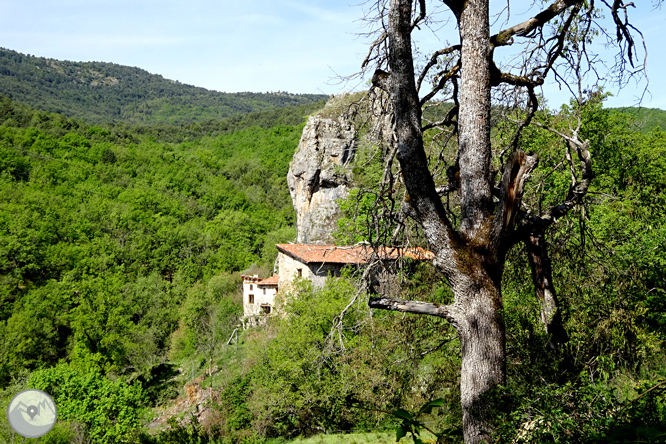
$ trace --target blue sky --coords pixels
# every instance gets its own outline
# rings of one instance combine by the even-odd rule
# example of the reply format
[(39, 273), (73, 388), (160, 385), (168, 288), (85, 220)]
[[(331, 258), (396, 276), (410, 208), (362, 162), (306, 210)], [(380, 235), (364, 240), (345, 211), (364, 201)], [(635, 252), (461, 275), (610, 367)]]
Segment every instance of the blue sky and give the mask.
[[(27, 54), (63, 60), (110, 62), (142, 68), (170, 79), (219, 91), (286, 91), (298, 93), (337, 93), (359, 86), (355, 83), (340, 85), (335, 76), (353, 74), (358, 70), (369, 42), (357, 35), (367, 29), (359, 22), (363, 9), (362, 0), (325, 1), (321, 0), (245, 0), (241, 1), (211, 0), (0, 0), (0, 46)], [(638, 8), (630, 10), (647, 40), (649, 54), (648, 69), (650, 93), (643, 100), (643, 106), (666, 109), (666, 87), (662, 80), (666, 67), (663, 46), (666, 9), (652, 9), (650, 0), (637, 0)], [(607, 88), (617, 96), (607, 103), (612, 106), (633, 105), (645, 86), (631, 84), (618, 94), (615, 88)], [(447, 37), (452, 40), (457, 32), (450, 23), (424, 39), (424, 45), (428, 43), (441, 47)], [(512, 2), (511, 24), (527, 19), (530, 12), (518, 10), (514, 4), (532, 4), (531, 0)], [(550, 85), (545, 92), (552, 97), (549, 104), (555, 106), (567, 98)]]

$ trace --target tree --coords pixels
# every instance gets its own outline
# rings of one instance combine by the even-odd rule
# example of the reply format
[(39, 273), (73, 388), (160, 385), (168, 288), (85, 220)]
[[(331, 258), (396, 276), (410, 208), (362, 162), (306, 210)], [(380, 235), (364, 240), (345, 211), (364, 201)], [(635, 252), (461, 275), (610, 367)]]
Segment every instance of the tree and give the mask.
[[(635, 35), (640, 33), (627, 20), (627, 9), (634, 4), (602, 0), (603, 6), (609, 10), (616, 36), (607, 35), (600, 24), (601, 14), (593, 0), (556, 0), (546, 6), (530, 19), (491, 35), (489, 0), (442, 0), (455, 18), (461, 42), (437, 51), (418, 65), (418, 52), (412, 36), (423, 27), (435, 28), (438, 7), (424, 0), (379, 0), (375, 3), (381, 28), (362, 67), (375, 67), (372, 85), (388, 94), (393, 120), (393, 151), (387, 159), (383, 184), (385, 193), (395, 193), (398, 175), (404, 184), (402, 214), (410, 216), (421, 230), (435, 258), (433, 262), (449, 284), (455, 300), (447, 305), (385, 297), (370, 298), (369, 306), (373, 308), (437, 316), (447, 319), (456, 329), (461, 345), (461, 397), (465, 443), (487, 442), (493, 429), (489, 397), (505, 380), (506, 353), (501, 283), (507, 252), (521, 241), (526, 246), (536, 295), (541, 303), (543, 324), (556, 344), (567, 340), (561, 325), (546, 239), (546, 229), (582, 201), (593, 175), (588, 141), (579, 139), (581, 124), (580, 111), (591, 94), (583, 88), (586, 75), (598, 73), (589, 44), (594, 33), (602, 32), (617, 46), (619, 55), (612, 74), (621, 85), (644, 68), (637, 55)], [(561, 136), (564, 162), (571, 170), (571, 184), (562, 201), (545, 210), (520, 205), (530, 174), (538, 165), (538, 155), (519, 150), (522, 130), (532, 124)], [(536, 90), (551, 75), (574, 94), (578, 117), (567, 134), (534, 120), (540, 105)], [(435, 128), (447, 134), (441, 146), (457, 140), (456, 160), (444, 172), (432, 163), (424, 146), (424, 131)], [(502, 104), (506, 110), (518, 110), (513, 136), (503, 148), (491, 144), (491, 106)], [(454, 102), (454, 108), (439, 122), (424, 122), (423, 108), (442, 94)], [(497, 48), (519, 46), (518, 65), (495, 62)], [(393, 156), (398, 159), (400, 176), (392, 168)], [(421, 92), (428, 79), (433, 87), (428, 93)], [(457, 199), (457, 210), (449, 209), (449, 199)], [(510, 4), (507, 0), (505, 12), (509, 20)], [(501, 101), (492, 101), (493, 94), (503, 97)], [(437, 175), (448, 177), (444, 185)]]

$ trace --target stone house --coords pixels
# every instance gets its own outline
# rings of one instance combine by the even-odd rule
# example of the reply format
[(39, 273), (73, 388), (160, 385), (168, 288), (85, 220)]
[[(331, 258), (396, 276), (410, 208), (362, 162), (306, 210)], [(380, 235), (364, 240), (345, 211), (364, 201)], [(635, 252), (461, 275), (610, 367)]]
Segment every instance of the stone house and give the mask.
[[(260, 279), (257, 275), (251, 276), (242, 276), (243, 282), (243, 302), (245, 318), (255, 318), (259, 316), (273, 313), (275, 309), (275, 297), (278, 292), (288, 292), (296, 278), (310, 279), (315, 287), (323, 286), (328, 276), (339, 276), (343, 268), (347, 266), (361, 266), (366, 264), (375, 257), (385, 262), (392, 263), (403, 256), (418, 260), (430, 260), (434, 257), (431, 252), (418, 248), (401, 249), (384, 247), (376, 250), (364, 245), (350, 246), (320, 245), (290, 244), (276, 244), (278, 251), (278, 274), (266, 279)], [(374, 275), (372, 285), (378, 293), (390, 292), (391, 282), (396, 277), (385, 270)]]
[(258, 275), (248, 276), (242, 275), (243, 287), (243, 303), (244, 317), (248, 318), (271, 314), (274, 310), (275, 298), (278, 288), (278, 275), (274, 275), (266, 279), (259, 278)]

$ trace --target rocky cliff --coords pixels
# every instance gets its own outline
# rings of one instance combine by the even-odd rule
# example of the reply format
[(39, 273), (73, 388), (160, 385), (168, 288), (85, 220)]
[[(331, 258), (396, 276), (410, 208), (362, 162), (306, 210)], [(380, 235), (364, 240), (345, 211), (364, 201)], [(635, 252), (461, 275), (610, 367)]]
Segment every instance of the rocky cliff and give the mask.
[(383, 140), (385, 134), (389, 134), (390, 118), (386, 113), (374, 112), (378, 102), (361, 94), (344, 94), (331, 99), (321, 112), (309, 118), (290, 167), (287, 178), (293, 203), (297, 216), (298, 242), (313, 244), (333, 244), (332, 234), (337, 227), (337, 220), (340, 215), (339, 200), (346, 198), (353, 184), (351, 168), (359, 145), (367, 142), (374, 143)]

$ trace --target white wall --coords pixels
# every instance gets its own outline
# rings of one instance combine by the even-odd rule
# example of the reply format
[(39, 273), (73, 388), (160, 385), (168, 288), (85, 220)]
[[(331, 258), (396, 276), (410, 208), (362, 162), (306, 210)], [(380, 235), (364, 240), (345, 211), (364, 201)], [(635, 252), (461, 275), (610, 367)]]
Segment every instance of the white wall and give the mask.
[[(243, 283), (243, 302), (244, 316), (247, 317), (263, 314), (262, 304), (267, 304), (271, 306), (271, 312), (274, 312), (275, 302), (275, 296), (277, 292), (277, 288), (274, 286), (270, 286), (258, 285), (256, 281), (261, 281), (257, 277), (256, 279), (244, 280)], [(254, 295), (254, 301), (250, 304), (250, 295)]]

